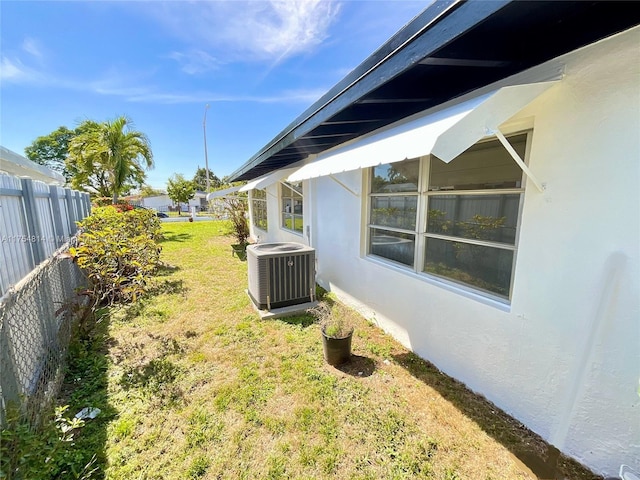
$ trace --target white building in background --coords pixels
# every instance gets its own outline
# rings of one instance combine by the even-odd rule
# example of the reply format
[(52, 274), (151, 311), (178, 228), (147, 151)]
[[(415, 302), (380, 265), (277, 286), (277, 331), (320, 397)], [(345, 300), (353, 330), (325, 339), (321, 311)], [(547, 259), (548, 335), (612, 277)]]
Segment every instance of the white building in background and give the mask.
[(251, 234), (262, 242), (295, 241), (313, 246), (317, 253), (317, 282), (354, 306), (414, 352), (484, 396), (564, 452), (599, 473), (613, 476), (623, 462), (640, 471), (640, 111), (640, 14), (628, 5), (603, 2), (551, 3), (511, 2), (444, 2), (429, 7), (231, 176), (235, 180), (250, 180)]
[[(167, 212), (175, 207), (177, 208), (176, 204), (170, 199), (168, 195), (161, 195), (146, 197), (142, 197), (139, 203), (144, 207), (153, 209), (162, 212)], [(207, 207), (206, 194), (205, 192), (197, 191), (194, 198), (187, 203), (181, 203), (180, 206), (182, 212), (187, 212), (191, 211), (191, 207), (195, 207), (199, 211), (206, 211)]]

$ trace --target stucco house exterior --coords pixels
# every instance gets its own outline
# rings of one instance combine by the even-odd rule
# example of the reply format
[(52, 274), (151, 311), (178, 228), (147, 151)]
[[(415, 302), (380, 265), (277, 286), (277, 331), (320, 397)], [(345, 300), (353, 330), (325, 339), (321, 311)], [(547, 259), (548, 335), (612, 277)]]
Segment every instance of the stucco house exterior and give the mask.
[(606, 2), (449, 1), (432, 4), (234, 173), (231, 180), (249, 180), (251, 236), (260, 242), (295, 241), (316, 248), (318, 283), (358, 309), (411, 350), (487, 398), (561, 450), (602, 475), (615, 475), (622, 463), (640, 471), (640, 15), (638, 5)]

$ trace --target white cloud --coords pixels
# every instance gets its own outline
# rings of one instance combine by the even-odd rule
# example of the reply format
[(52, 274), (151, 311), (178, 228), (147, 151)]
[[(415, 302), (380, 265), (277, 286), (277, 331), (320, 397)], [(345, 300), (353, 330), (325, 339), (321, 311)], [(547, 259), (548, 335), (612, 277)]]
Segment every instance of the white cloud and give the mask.
[(266, 103), (289, 102), (310, 104), (321, 96), (324, 90), (305, 90), (285, 91), (268, 96), (252, 95), (227, 95), (207, 91), (183, 93), (181, 92), (161, 91), (148, 81), (149, 72), (121, 72), (110, 68), (102, 77), (92, 80), (69, 79), (49, 74), (45, 75), (23, 65), (21, 61), (2, 56), (0, 60), (0, 79), (4, 82), (25, 84), (29, 83), (35, 85), (81, 92), (92, 92), (99, 95), (118, 97), (130, 102), (165, 104), (173, 104), (215, 102), (247, 102)]
[(284, 91), (277, 95), (271, 98), (264, 98), (260, 101), (264, 103), (295, 102), (310, 105), (326, 93), (326, 89), (308, 89), (310, 90), (301, 89), (299, 90), (290, 90)]
[(279, 62), (288, 57), (313, 50), (327, 38), (329, 29), (336, 19), (340, 9), (340, 4), (334, 0), (292, 0), (280, 1), (271, 1), (177, 2), (162, 3), (160, 8), (154, 8), (153, 14), (176, 35), (180, 36), (189, 43), (209, 52), (215, 52), (215, 57), (222, 61), (265, 61), (269, 63)]
[(203, 50), (191, 50), (185, 53), (179, 52), (172, 52), (168, 57), (177, 61), (181, 66), (182, 71), (191, 75), (203, 73), (215, 70), (220, 67), (220, 62), (215, 58)]
[(32, 38), (28, 37), (24, 39), (22, 45), (22, 49), (31, 55), (40, 59), (43, 57), (41, 49), (37, 41)]
[(39, 84), (46, 81), (44, 76), (35, 67), (28, 64), (33, 64), (41, 66), (43, 58), (42, 51), (35, 39), (26, 36), (21, 45), (21, 50), (29, 55), (17, 55), (18, 50), (2, 56), (0, 60), (0, 79), (7, 82), (26, 84)]
[(6, 81), (14, 83), (34, 83), (40, 81), (40, 75), (30, 68), (26, 66), (18, 59), (11, 59), (6, 56), (2, 56), (0, 60), (0, 78), (2, 81)]
[(307, 105), (311, 104), (323, 94), (325, 90), (308, 90), (286, 91), (267, 96), (251, 95), (222, 95), (210, 92), (182, 93), (173, 92), (135, 91), (129, 89), (115, 90), (104, 90), (100, 93), (125, 97), (126, 101), (145, 103), (166, 104), (232, 102), (265, 103), (301, 103)]
[(1, 67), (0, 72), (0, 76), (3, 80), (10, 79), (15, 79), (19, 78), (24, 75), (24, 71), (21, 65), (16, 64), (6, 57), (2, 55), (0, 62)]

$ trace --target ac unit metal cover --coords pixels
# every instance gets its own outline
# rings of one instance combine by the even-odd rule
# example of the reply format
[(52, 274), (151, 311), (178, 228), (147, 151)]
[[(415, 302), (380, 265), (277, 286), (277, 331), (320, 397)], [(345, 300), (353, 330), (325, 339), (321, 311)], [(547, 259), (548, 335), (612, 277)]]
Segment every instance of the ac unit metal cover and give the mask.
[(249, 295), (259, 309), (271, 309), (313, 301), (315, 294), (315, 249), (299, 243), (291, 242), (252, 244), (247, 247)]

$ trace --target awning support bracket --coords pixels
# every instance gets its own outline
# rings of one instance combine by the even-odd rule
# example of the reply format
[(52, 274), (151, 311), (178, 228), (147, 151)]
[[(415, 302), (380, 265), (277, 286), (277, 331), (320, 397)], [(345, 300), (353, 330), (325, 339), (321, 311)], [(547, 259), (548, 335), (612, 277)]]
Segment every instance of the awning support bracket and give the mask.
[(338, 184), (350, 193), (356, 197), (357, 197), (361, 196), (356, 192), (347, 186), (339, 180), (336, 178), (335, 178), (333, 174), (329, 174), (329, 176), (332, 180)]
[(544, 192), (545, 188), (545, 184), (541, 183), (529, 168), (523, 160), (508, 141), (504, 135), (497, 129), (489, 133), (495, 135), (514, 160), (522, 170), (529, 179), (533, 182), (536, 187), (540, 192)]

